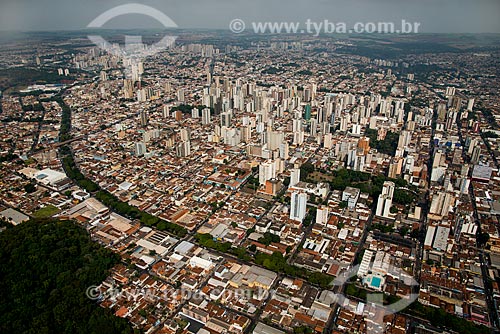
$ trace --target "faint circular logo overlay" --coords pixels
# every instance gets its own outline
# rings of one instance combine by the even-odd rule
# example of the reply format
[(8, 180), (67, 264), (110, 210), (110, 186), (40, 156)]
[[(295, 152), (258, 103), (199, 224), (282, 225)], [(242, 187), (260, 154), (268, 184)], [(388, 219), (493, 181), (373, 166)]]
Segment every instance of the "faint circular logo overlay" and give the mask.
[[(136, 64), (147, 57), (160, 52), (172, 46), (175, 42), (178, 36), (165, 35), (161, 40), (151, 45), (147, 45), (142, 42), (142, 36), (135, 36), (125, 35), (125, 45), (121, 46), (116, 44), (112, 44), (107, 41), (100, 35), (88, 35), (88, 37), (95, 45), (113, 55), (123, 58), (126, 70), (129, 65)], [(166, 28), (178, 28), (177, 24), (169, 17), (165, 14), (157, 9), (143, 4), (132, 3), (114, 7), (102, 13), (88, 24), (86, 28), (101, 28), (109, 21), (120, 16), (132, 14), (140, 14), (151, 17), (162, 24)], [(135, 27), (128, 27), (132, 29)]]
[(89, 286), (86, 290), (86, 295), (89, 299), (94, 300), (99, 300), (97, 299), (101, 298), (101, 293), (98, 286), (97, 286), (91, 285), (93, 286)]
[[(383, 318), (388, 315), (394, 314), (403, 310), (418, 299), (418, 293), (411, 292), (410, 294), (388, 305), (384, 303), (384, 292), (368, 292), (364, 304), (371, 307), (370, 316), (364, 315), (367, 323), (367, 333), (374, 334), (385, 333), (386, 325)], [(411, 288), (419, 285), (418, 281), (411, 275), (406, 272), (402, 269), (397, 267), (393, 267), (385, 274), (402, 282)], [(351, 278), (357, 277), (361, 265), (357, 265), (344, 272), (334, 280), (333, 285), (336, 286), (344, 286), (348, 284)], [(350, 298), (342, 294), (336, 294), (336, 303), (342, 307), (348, 306)]]
[(229, 24), (229, 28), (231, 32), (236, 33), (238, 34), (243, 32), (245, 30), (246, 26), (244, 21), (240, 19), (233, 19)]

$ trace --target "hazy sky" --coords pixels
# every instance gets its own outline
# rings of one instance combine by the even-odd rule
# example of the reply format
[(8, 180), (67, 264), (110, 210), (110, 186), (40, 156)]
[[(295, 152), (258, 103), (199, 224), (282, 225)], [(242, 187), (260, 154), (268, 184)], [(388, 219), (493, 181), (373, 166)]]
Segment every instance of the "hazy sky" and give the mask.
[[(468, 33), (489, 32), (500, 33), (500, 0), (301, 0), (131, 0), (127, 1), (121, 0), (0, 0), (0, 30), (65, 30), (84, 29), (92, 20), (105, 11), (118, 5), (130, 3), (139, 3), (151, 6), (161, 11), (171, 18), (181, 28), (227, 28), (230, 21), (238, 17), (248, 23), (257, 21), (300, 22), (310, 19), (318, 22), (326, 19), (332, 22), (370, 22), (391, 21), (397, 23), (404, 19), (421, 23), (420, 32), (437, 32)], [(152, 18), (137, 14), (124, 16), (109, 21), (104, 28), (158, 28), (162, 26)]]

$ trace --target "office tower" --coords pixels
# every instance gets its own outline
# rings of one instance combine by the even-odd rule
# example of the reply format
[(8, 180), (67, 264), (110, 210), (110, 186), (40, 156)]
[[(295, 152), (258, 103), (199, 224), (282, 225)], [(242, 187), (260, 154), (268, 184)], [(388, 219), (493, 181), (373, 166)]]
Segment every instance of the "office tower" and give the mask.
[(296, 168), (292, 169), (291, 170), (290, 178), (290, 182), (289, 186), (292, 187), (296, 185), (300, 180), (300, 169)]
[(108, 80), (108, 76), (106, 72), (105, 71), (101, 71), (100, 74), (100, 80), (102, 81), (106, 81)]
[(292, 130), (294, 132), (301, 132), (302, 130), (302, 123), (301, 119), (293, 119)]
[(183, 88), (182, 88), (177, 91), (177, 101), (181, 102), (185, 102), (185, 93)]
[(447, 97), (455, 95), (455, 87), (447, 87), (446, 90), (446, 95), (445, 93), (446, 97)]
[(284, 135), (282, 132), (276, 131), (267, 131), (265, 134), (265, 138), (268, 150), (275, 150), (279, 148), (284, 139)]
[(352, 135), (357, 136), (359, 136), (361, 133), (361, 125), (357, 124), (353, 124), (352, 127), (352, 132), (351, 130)]
[(167, 94), (171, 92), (172, 88), (172, 86), (170, 82), (166, 82), (165, 84), (165, 88), (164, 89)]
[(184, 128), (180, 130), (180, 135), (181, 141), (186, 141), (190, 140), (190, 133), (189, 129), (186, 129)]
[(318, 124), (320, 124), (327, 121), (327, 113), (326, 108), (319, 107), (317, 111), (316, 119)]
[(353, 170), (360, 171), (364, 171), (366, 156), (358, 152), (355, 153), (353, 164)]
[(220, 114), (220, 123), (221, 127), (231, 127), (231, 123), (232, 115), (231, 111), (227, 111)]
[(146, 91), (143, 89), (138, 89), (136, 93), (137, 101), (140, 102), (145, 102), (147, 100)]
[(124, 97), (127, 99), (129, 99), (133, 97), (133, 85), (132, 81), (128, 79), (124, 79), (123, 85), (123, 89)]
[(304, 101), (308, 101), (307, 102), (311, 101), (311, 98), (312, 96), (310, 87), (305, 87), (303, 91)]
[(344, 132), (348, 130), (349, 120), (348, 115), (343, 115), (342, 117), (341, 115), (340, 127), (340, 131), (344, 131)]
[(259, 165), (259, 184), (261, 185), (265, 185), (266, 181), (271, 179), (276, 178), (277, 174), (276, 164), (275, 161), (269, 161), (271, 160), (264, 162)]
[(382, 193), (379, 195), (378, 200), (376, 211), (376, 215), (388, 218), (389, 217), (390, 209), (392, 205), (392, 202), (395, 186), (394, 182), (389, 181), (385, 181), (383, 185)]
[(304, 132), (294, 132), (293, 135), (293, 144), (296, 145), (302, 145), (304, 141)]
[(335, 130), (335, 113), (331, 113), (329, 121), (329, 123), (331, 127), (331, 128)]
[(208, 108), (204, 108), (202, 111), (202, 125), (207, 125), (211, 123), (211, 118), (210, 109)]
[(135, 145), (135, 155), (138, 157), (143, 156), (146, 152), (146, 144), (143, 142), (136, 142)]
[(236, 146), (239, 145), (241, 139), (241, 135), (240, 131), (236, 128), (232, 128), (222, 127), (221, 130), (221, 135), (223, 139), (225, 144), (232, 146)]
[(324, 206), (319, 206), (316, 213), (316, 224), (325, 225), (328, 221), (329, 211), (328, 207)]
[(195, 108), (193, 108), (191, 113), (191, 117), (194, 118), (198, 118), (200, 117), (199, 113), (199, 109)]
[(358, 140), (357, 148), (359, 148), (365, 155), (369, 153), (370, 149), (370, 144), (369, 146), (370, 138), (368, 137), (363, 137)]
[(330, 133), (330, 124), (327, 122), (323, 122), (320, 124), (320, 128), (321, 134), (325, 135), (326, 134)]
[(189, 156), (191, 152), (190, 149), (190, 141), (182, 141), (184, 142), (180, 142), (176, 147), (176, 153), (178, 157), (185, 157)]
[(402, 171), (403, 163), (404, 159), (400, 157), (394, 157), (391, 162), (389, 166), (388, 177), (391, 178), (396, 178), (400, 175)]
[(280, 144), (279, 151), (279, 155), (281, 159), (288, 160), (289, 158), (289, 145), (287, 142), (283, 142)]
[(479, 146), (475, 146), (473, 149), (472, 153), (471, 162), (475, 164), (477, 164), (479, 162), (481, 153), (481, 147)]
[(461, 177), (457, 179), (457, 186), (461, 194), (468, 194), (470, 182), (470, 179)]
[(305, 106), (304, 119), (308, 121), (311, 119), (311, 104), (310, 106), (309, 104)]
[(212, 76), (210, 72), (210, 69), (211, 68), (207, 69), (207, 85), (210, 86), (212, 82)]
[(323, 147), (328, 149), (332, 148), (332, 134), (330, 133), (328, 133), (324, 135), (324, 143)]
[(411, 142), (411, 132), (406, 130), (402, 130), (399, 136), (398, 143), (398, 148), (403, 149), (408, 146)]
[(181, 121), (183, 119), (183, 115), (181, 110), (176, 110), (174, 113), (174, 117), (176, 121)]
[(456, 123), (456, 118), (458, 114), (456, 111), (452, 110), (451, 110), (447, 113), (446, 122), (446, 126), (445, 124), (446, 130), (450, 130)]
[(461, 170), (460, 175), (464, 177), (467, 177), (468, 176), (470, 167), (469, 164), (463, 164), (461, 168)]
[(305, 217), (306, 213), (307, 203), (307, 194), (302, 192), (293, 192), (291, 196), (291, 202), (290, 219), (302, 222)]
[(148, 122), (147, 112), (145, 110), (141, 110), (140, 115), (140, 123), (142, 127), (146, 126)]
[(265, 123), (261, 122), (259, 122), (258, 124), (257, 122), (256, 128), (256, 132), (259, 133), (259, 134), (264, 132), (265, 128)]
[(467, 111), (472, 111), (474, 106), (475, 100), (476, 99), (472, 98), (468, 100), (467, 109)]
[(310, 122), (309, 126), (310, 128), (310, 135), (313, 137), (315, 137), (317, 133), (317, 123), (316, 119), (311, 119)]
[(170, 107), (171, 109), (170, 105), (164, 105), (163, 108), (163, 110), (162, 114), (163, 118), (168, 118), (170, 113)]
[(444, 192), (440, 192), (438, 193), (433, 196), (429, 212), (432, 214), (435, 214), (439, 216), (447, 216), (449, 212), (453, 197), (450, 193)]

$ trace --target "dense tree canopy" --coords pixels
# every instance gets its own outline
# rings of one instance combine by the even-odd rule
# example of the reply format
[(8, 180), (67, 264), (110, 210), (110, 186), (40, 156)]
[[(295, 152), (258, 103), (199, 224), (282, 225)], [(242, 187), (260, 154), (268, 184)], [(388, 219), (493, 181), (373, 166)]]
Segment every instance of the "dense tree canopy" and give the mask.
[(129, 333), (133, 332), (126, 320), (114, 316), (109, 310), (102, 308), (86, 297), (86, 289), (92, 285), (98, 285), (107, 275), (109, 269), (120, 259), (117, 255), (93, 242), (85, 230), (68, 221), (37, 220), (24, 223), (0, 233), (0, 277), (2, 282), (0, 289), (0, 333)]
[(395, 153), (397, 148), (399, 137), (399, 133), (387, 132), (386, 137), (382, 140), (377, 140), (378, 133), (377, 130), (367, 129), (365, 135), (370, 138), (370, 146), (376, 148), (378, 152), (384, 153), (393, 156)]

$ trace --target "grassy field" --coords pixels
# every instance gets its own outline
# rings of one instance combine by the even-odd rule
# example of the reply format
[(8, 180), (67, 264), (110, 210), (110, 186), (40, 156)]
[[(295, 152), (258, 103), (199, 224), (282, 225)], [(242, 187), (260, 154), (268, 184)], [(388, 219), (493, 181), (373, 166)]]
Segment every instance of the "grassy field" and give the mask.
[(47, 218), (52, 216), (60, 212), (60, 210), (56, 207), (52, 205), (49, 205), (36, 211), (32, 214), (33, 217), (38, 218)]
[(314, 181), (319, 182), (329, 182), (333, 180), (333, 176), (331, 175), (327, 175), (317, 171), (314, 171), (308, 175), (308, 178)]

